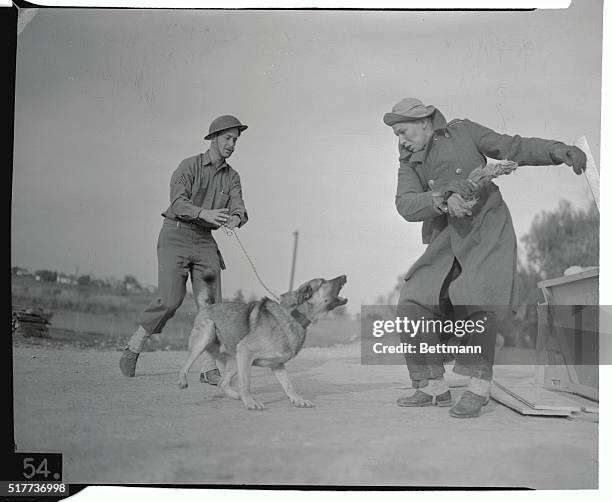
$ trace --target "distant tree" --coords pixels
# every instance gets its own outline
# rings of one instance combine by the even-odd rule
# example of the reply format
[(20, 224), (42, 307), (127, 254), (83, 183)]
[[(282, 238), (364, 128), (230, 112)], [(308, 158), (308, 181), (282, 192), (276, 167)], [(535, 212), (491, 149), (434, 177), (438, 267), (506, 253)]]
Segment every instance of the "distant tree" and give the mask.
[(58, 274), (54, 271), (44, 270), (37, 270), (35, 273), (42, 281), (47, 282), (56, 282)]
[(517, 278), (518, 302), (516, 314), (504, 320), (506, 321), (498, 327), (500, 332), (504, 335), (505, 341), (505, 345), (509, 346), (526, 347), (534, 347), (537, 334), (538, 317), (537, 308), (537, 304), (542, 301), (541, 294), (537, 284), (543, 277), (535, 268), (519, 261), (517, 272)]
[(520, 239), (525, 246), (527, 261), (532, 268), (541, 275), (543, 279), (562, 276), (564, 271), (572, 265), (590, 266), (599, 264), (599, 211), (593, 203), (588, 210), (574, 209), (568, 201), (562, 200), (555, 211), (544, 211), (535, 217), (527, 234)]
[(537, 285), (538, 281), (562, 276), (567, 268), (574, 265), (589, 266), (599, 264), (599, 211), (593, 203), (587, 210), (574, 209), (568, 201), (562, 200), (554, 211), (543, 211), (535, 217), (528, 232), (520, 239), (525, 248), (526, 258), (518, 263), (518, 309), (512, 323), (506, 323), (504, 333), (508, 345), (533, 347), (537, 336), (538, 317), (536, 305), (544, 300)]
[(236, 302), (240, 302), (244, 303), (245, 302), (245, 298), (242, 290), (240, 289), (238, 289), (235, 293), (233, 298), (232, 301)]
[(386, 303), (386, 296), (381, 294), (377, 296), (374, 302), (374, 305), (385, 305)]
[(77, 284), (80, 286), (86, 286), (90, 285), (91, 281), (91, 276), (89, 275), (80, 275), (77, 280)]
[(142, 289), (142, 287), (139, 282), (134, 276), (130, 275), (126, 275), (124, 278), (123, 282), (123, 286), (127, 289), (132, 290), (138, 290)]

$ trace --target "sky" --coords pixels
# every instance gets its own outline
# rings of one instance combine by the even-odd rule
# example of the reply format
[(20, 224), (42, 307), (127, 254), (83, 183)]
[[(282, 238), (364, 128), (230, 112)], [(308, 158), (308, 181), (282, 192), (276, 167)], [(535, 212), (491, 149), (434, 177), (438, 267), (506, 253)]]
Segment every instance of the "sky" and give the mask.
[[(250, 220), (238, 233), (265, 283), (278, 293), (288, 290), (294, 232), (299, 231), (295, 284), (317, 277), (349, 276), (344, 291), (351, 312), (392, 290), (397, 280), (424, 251), (419, 224), (406, 222), (397, 214), (394, 203), (398, 163), (397, 140), (381, 117), (403, 97), (416, 97), (439, 108), (447, 119), (468, 118), (503, 133), (548, 138), (570, 143), (585, 135), (598, 165), (600, 143), (602, 2), (574, 1), (569, 9), (511, 12), (190, 11), (41, 9), (19, 36), (17, 58), (11, 249), (13, 266), (94, 274), (99, 277), (133, 275), (146, 285), (157, 283), (156, 241), (169, 200), (169, 179), (180, 160), (208, 149), (203, 138), (214, 116), (236, 114), (248, 127), (229, 163), (240, 173)], [(577, 177), (567, 166), (526, 167), (498, 182), (520, 239), (537, 213), (556, 208), (561, 198), (583, 208), (592, 200), (584, 177)], [(228, 268), (223, 274), (224, 297), (240, 289), (247, 295), (265, 295), (235, 239), (216, 231), (216, 238)]]

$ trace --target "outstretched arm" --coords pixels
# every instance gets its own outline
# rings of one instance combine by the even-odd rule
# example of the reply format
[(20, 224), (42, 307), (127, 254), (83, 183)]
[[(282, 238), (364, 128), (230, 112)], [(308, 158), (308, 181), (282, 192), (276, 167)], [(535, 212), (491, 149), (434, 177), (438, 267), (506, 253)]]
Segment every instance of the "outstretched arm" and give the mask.
[(516, 135), (501, 134), (474, 122), (466, 120), (463, 121), (480, 152), (489, 157), (500, 160), (505, 159), (511, 160), (520, 165), (547, 165), (564, 163), (573, 167), (576, 174), (581, 174), (586, 168), (586, 155), (578, 147), (570, 146), (558, 141), (535, 138), (526, 138)]

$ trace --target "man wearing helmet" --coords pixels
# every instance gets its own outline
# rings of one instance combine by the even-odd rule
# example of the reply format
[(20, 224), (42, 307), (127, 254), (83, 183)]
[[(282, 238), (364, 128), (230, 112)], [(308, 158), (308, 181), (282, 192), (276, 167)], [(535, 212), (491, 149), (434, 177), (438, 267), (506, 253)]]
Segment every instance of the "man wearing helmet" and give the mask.
[[(171, 177), (170, 190), (170, 207), (162, 214), (164, 218), (157, 245), (158, 263), (158, 296), (144, 310), (139, 321), (139, 326), (130, 339), (120, 359), (120, 368), (123, 374), (130, 377), (134, 376), (138, 357), (147, 339), (154, 333), (160, 333), (167, 322), (181, 305), (186, 293), (186, 280), (190, 276), (195, 300), (198, 308), (205, 304), (221, 301), (221, 282), (220, 271), (226, 268), (211, 231), (223, 226), (231, 230), (245, 224), (248, 218), (242, 195), (240, 176), (226, 161), (234, 152), (238, 139), (247, 126), (231, 115), (225, 115), (214, 119), (204, 140), (210, 140), (210, 147), (207, 151), (188, 158), (182, 161)], [(200, 380), (215, 385), (219, 382), (220, 375), (213, 358), (206, 353)]]

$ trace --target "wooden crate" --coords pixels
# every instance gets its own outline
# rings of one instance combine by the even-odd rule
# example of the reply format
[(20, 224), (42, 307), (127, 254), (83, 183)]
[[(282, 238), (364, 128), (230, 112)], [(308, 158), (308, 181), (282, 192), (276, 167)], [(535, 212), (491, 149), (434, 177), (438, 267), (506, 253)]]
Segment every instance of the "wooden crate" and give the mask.
[(594, 267), (580, 273), (539, 282), (538, 286), (543, 292), (545, 303), (538, 305), (538, 325), (536, 382), (548, 389), (572, 392), (598, 401), (599, 373), (599, 296), (598, 292), (599, 280), (599, 267)]

